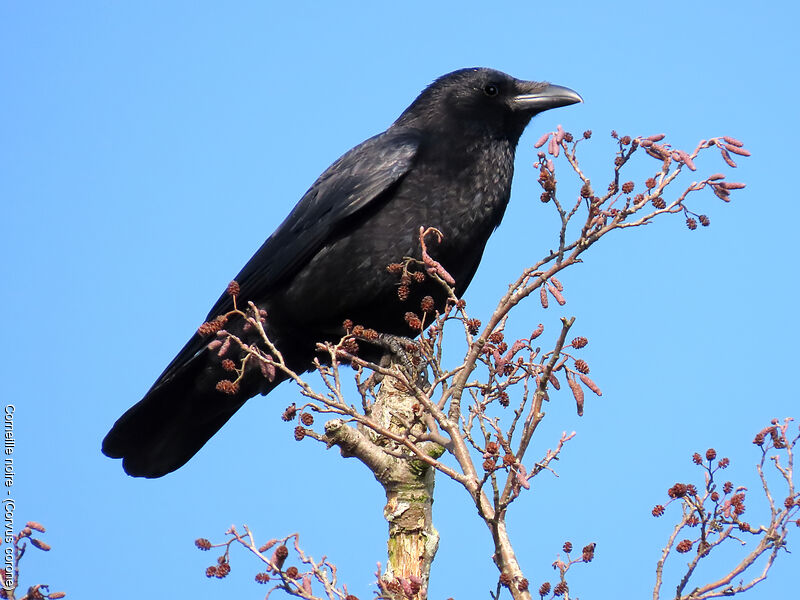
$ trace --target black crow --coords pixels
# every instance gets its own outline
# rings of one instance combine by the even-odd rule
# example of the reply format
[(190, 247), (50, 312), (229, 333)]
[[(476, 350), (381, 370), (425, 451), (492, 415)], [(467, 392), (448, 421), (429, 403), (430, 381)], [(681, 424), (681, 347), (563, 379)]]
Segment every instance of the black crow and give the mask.
[[(338, 159), (315, 182), (284, 221), (235, 277), (241, 289), (236, 303), (243, 308), (249, 300), (267, 311), (267, 332), (292, 369), (302, 373), (312, 368), (316, 342), (341, 338), (345, 319), (385, 334), (415, 335), (403, 317), (407, 311), (418, 309), (421, 297), (431, 295), (440, 310), (446, 299), (441, 287), (429, 281), (412, 286), (410, 296), (404, 303), (398, 297), (398, 276), (387, 271), (387, 266), (408, 256), (420, 258), (419, 227), (436, 227), (443, 235), (441, 243), (429, 243), (429, 252), (453, 277), (460, 296), (473, 278), (490, 234), (500, 223), (509, 199), (517, 142), (531, 118), (542, 111), (582, 101), (571, 89), (545, 83), (517, 80), (502, 72), (484, 68), (467, 68), (443, 76), (428, 86), (386, 131), (361, 143)], [(124, 471), (133, 476), (160, 477), (183, 466), (228, 420), (250, 396), (268, 392), (285, 378), (279, 373), (271, 383), (256, 368), (245, 374), (237, 394), (222, 394), (215, 384), (232, 376), (222, 368), (218, 352), (207, 349), (210, 338), (195, 334), (140, 401), (119, 418), (103, 441), (102, 451), (111, 458), (122, 458)], [(209, 312), (208, 321), (234, 308), (231, 296), (224, 293)]]

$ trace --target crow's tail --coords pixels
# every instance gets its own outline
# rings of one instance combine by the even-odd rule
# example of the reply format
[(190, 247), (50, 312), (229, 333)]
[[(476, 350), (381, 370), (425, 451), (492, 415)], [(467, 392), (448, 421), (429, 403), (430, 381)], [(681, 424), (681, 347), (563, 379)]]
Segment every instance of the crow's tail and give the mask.
[(101, 444), (103, 453), (112, 458), (123, 458), (123, 469), (131, 476), (153, 478), (160, 477), (181, 467), (222, 427), (247, 399), (259, 392), (266, 393), (283, 380), (279, 375), (271, 384), (262, 379), (256, 385), (242, 386), (242, 390), (231, 396), (216, 390), (216, 382), (221, 379), (219, 369), (210, 366), (202, 351), (167, 380), (158, 382), (141, 400), (118, 419)]

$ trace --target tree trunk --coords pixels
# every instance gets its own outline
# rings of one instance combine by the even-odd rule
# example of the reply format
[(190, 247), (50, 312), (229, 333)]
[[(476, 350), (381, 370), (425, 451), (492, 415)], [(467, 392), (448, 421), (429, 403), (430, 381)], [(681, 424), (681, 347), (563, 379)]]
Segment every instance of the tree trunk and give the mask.
[[(439, 535), (433, 525), (432, 511), (435, 469), (405, 452), (401, 444), (380, 437), (370, 431), (366, 431), (376, 445), (381, 446), (396, 456), (389, 457), (389, 468), (375, 475), (384, 488), (387, 500), (383, 513), (389, 525), (388, 562), (382, 583), (386, 593), (399, 599), (426, 599), (431, 566), (438, 547)], [(370, 413), (371, 418), (383, 427), (399, 435), (420, 434), (426, 429), (419, 419), (419, 407), (415, 398), (396, 379), (385, 377)], [(434, 458), (443, 454), (443, 447), (427, 441), (419, 445)]]

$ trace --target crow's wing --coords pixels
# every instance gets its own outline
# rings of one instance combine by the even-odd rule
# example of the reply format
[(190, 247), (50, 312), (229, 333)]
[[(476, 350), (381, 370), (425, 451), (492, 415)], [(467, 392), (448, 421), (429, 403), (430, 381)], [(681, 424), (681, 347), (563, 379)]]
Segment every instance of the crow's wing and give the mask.
[[(367, 140), (342, 156), (323, 173), (305, 194), (285, 220), (252, 257), (235, 278), (241, 289), (239, 307), (249, 300), (259, 302), (284, 281), (290, 278), (322, 248), (348, 219), (374, 202), (385, 199), (385, 193), (407, 173), (413, 164), (419, 147), (419, 135), (415, 130), (394, 131), (390, 130)], [(174, 358), (151, 388), (151, 393), (183, 371), (206, 347), (208, 340), (195, 334)], [(229, 295), (223, 294), (208, 314), (207, 321), (232, 309), (234, 303)]]
[[(315, 254), (329, 242), (343, 224), (361, 210), (377, 201), (396, 183), (405, 176), (413, 164), (419, 144), (419, 135), (414, 131), (394, 131), (390, 130), (367, 140), (346, 153), (328, 168), (311, 187), (280, 226), (264, 243), (235, 278), (241, 289), (241, 300), (257, 300), (267, 295), (284, 281), (296, 274)], [(231, 309), (232, 301), (225, 293), (217, 302), (208, 315), (209, 320)]]

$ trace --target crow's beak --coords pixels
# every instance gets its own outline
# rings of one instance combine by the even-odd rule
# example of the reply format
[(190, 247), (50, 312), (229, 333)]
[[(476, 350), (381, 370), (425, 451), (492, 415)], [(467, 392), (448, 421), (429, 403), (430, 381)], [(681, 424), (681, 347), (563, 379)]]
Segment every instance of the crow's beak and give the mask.
[(575, 91), (566, 87), (548, 84), (548, 85), (531, 93), (520, 94), (512, 98), (512, 104), (515, 109), (526, 111), (541, 112), (546, 110), (570, 105), (582, 102), (582, 97)]

